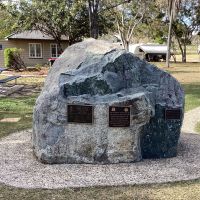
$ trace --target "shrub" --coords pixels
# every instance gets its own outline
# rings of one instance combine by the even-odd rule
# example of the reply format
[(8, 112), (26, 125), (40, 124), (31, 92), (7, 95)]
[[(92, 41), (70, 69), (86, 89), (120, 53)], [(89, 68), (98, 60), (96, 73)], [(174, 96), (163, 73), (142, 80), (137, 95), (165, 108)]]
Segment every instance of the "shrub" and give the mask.
[(11, 59), (10, 60), (11, 55), (10, 57), (11, 53), (11, 49), (10, 48), (6, 48), (4, 51), (4, 58), (5, 68), (6, 66), (8, 68), (11, 64), (10, 65)]
[(36, 64), (35, 67), (37, 71), (40, 71), (42, 69), (42, 65), (40, 64)]
[(15, 70), (25, 69), (25, 65), (20, 55), (22, 50), (21, 49), (13, 48), (6, 48), (4, 51), (4, 55), (5, 67), (9, 68), (13, 68)]

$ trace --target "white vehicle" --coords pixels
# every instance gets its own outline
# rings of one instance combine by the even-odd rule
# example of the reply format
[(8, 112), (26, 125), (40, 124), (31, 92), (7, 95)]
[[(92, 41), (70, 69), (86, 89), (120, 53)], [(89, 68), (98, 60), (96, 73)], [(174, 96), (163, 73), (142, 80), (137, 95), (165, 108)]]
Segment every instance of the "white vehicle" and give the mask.
[[(129, 46), (129, 51), (135, 55), (142, 59), (144, 59), (148, 61), (155, 61), (166, 60), (167, 48), (167, 46), (166, 45), (150, 44), (134, 44)], [(172, 52), (171, 54), (173, 54)]]

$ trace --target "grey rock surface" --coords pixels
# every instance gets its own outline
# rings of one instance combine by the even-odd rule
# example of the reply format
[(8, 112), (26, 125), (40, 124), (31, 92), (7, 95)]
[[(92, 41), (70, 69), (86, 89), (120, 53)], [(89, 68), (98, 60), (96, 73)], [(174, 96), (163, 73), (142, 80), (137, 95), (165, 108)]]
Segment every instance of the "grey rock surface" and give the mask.
[[(145, 157), (168, 157), (175, 156), (177, 151), (177, 147), (183, 115), (184, 99), (184, 93), (179, 83), (169, 74), (123, 50), (116, 49), (110, 44), (103, 41), (90, 39), (83, 42), (70, 46), (53, 65), (46, 80), (44, 88), (37, 100), (34, 111), (33, 132), (32, 136), (34, 152), (38, 159), (45, 163), (108, 163), (131, 162), (138, 161)], [(67, 104), (89, 105), (93, 105), (94, 109), (94, 120), (93, 124), (72, 124), (67, 121), (68, 114)], [(108, 126), (108, 112), (109, 106), (131, 106), (131, 114), (130, 127), (122, 128), (114, 128)], [(166, 108), (179, 108), (182, 112), (180, 119), (168, 121), (164, 119), (164, 115), (163, 110)], [(159, 137), (159, 141), (155, 138)]]

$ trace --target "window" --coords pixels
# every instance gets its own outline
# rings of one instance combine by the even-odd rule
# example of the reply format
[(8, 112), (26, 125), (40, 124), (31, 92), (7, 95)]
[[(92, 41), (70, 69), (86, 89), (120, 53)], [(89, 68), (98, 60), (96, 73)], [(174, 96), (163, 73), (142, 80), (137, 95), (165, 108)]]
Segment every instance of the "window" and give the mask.
[(3, 46), (4, 45), (0, 44), (0, 50), (3, 50)]
[(51, 51), (51, 56), (52, 58), (56, 58), (60, 56), (61, 54), (58, 49), (58, 45), (56, 44), (52, 44), (50, 45)]
[(30, 43), (29, 46), (29, 57), (32, 58), (42, 58), (42, 48), (41, 43)]

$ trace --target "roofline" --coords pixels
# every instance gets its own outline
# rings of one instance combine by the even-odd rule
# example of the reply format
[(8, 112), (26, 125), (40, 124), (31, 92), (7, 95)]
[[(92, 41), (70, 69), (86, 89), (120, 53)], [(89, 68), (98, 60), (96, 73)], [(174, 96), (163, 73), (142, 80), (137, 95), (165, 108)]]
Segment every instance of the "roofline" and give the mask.
[(17, 33), (19, 32), (15, 32), (5, 37), (5, 39), (10, 39), (8, 38), (16, 34)]
[[(7, 40), (40, 40), (51, 41), (55, 41), (55, 39), (44, 39), (40, 38), (42, 39), (32, 38), (4, 38)], [(70, 41), (67, 39), (61, 39), (61, 41)]]
[[(29, 38), (9, 38), (12, 36), (16, 34), (21, 33), (20, 31), (15, 31), (17, 32), (14, 32), (11, 34), (5, 37), (4, 39), (9, 40), (45, 40), (54, 41), (55, 39), (54, 38), (50, 39), (46, 39), (42, 38), (41, 39)], [(69, 39), (61, 39), (61, 41), (69, 41)], [(29, 31), (40, 31), (38, 30), (26, 30)]]

